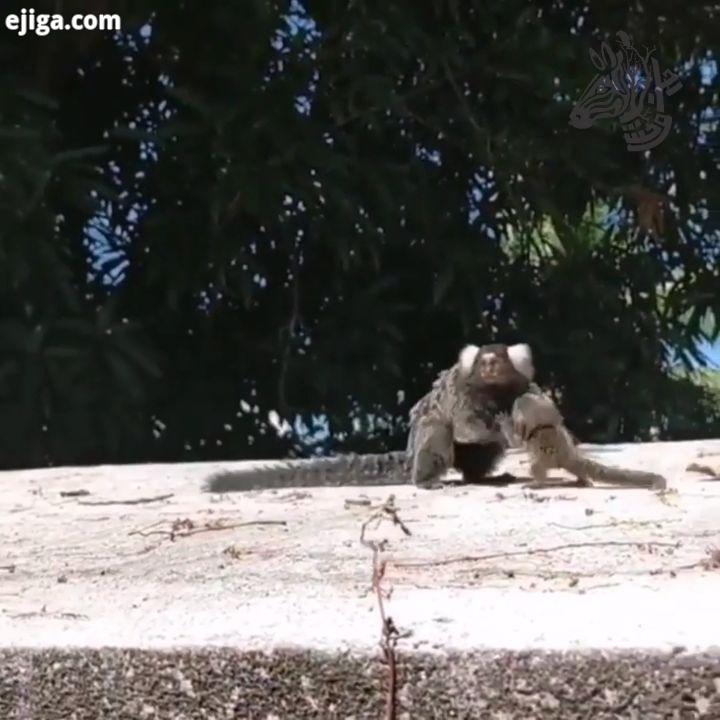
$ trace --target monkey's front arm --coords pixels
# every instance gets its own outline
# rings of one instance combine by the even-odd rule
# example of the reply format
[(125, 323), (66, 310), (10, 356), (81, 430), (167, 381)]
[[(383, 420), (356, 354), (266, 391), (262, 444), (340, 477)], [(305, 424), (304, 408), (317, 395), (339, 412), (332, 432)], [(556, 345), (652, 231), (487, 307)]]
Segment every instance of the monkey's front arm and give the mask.
[(437, 419), (425, 417), (418, 420), (417, 425), (413, 430), (412, 439), (408, 446), (408, 452), (412, 454), (409, 459), (411, 466), (411, 482), (418, 487), (430, 488), (439, 486), (441, 478), (453, 464), (453, 435), (451, 426)]

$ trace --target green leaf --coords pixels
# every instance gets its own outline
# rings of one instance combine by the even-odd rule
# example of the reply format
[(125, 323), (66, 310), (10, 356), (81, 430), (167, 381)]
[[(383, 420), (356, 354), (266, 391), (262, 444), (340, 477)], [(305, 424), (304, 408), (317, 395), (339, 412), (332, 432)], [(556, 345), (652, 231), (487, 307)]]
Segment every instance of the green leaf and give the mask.
[(109, 147), (105, 145), (100, 146), (95, 146), (63, 151), (58, 153), (53, 156), (51, 161), (53, 166), (58, 166), (64, 163), (107, 155)]
[(0, 126), (0, 139), (9, 140), (33, 140), (39, 142), (43, 136), (42, 132), (36, 129), (21, 127)]

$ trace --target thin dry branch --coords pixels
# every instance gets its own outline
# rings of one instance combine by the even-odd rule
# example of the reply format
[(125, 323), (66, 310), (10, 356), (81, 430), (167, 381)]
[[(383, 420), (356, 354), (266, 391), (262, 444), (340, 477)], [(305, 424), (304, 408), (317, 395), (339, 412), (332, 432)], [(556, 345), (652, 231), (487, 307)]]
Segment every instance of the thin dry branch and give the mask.
[(128, 536), (137, 535), (144, 537), (148, 537), (154, 535), (166, 536), (172, 541), (179, 537), (187, 537), (206, 532), (220, 531), (256, 525), (278, 525), (283, 526), (288, 525), (286, 521), (259, 520), (228, 524), (224, 524), (222, 520), (207, 523), (199, 527), (190, 519), (174, 520), (170, 529), (162, 529), (152, 530), (151, 528), (155, 527), (163, 522), (155, 523), (143, 529), (129, 531)]
[(135, 505), (162, 501), (170, 498), (174, 496), (174, 493), (160, 495), (149, 497), (142, 497), (133, 499), (125, 500), (93, 501), (78, 501), (78, 505), (93, 506), (122, 505)]
[(60, 491), (60, 497), (70, 498), (75, 497), (82, 497), (90, 495), (89, 491), (85, 489), (80, 489), (76, 490)]
[(9, 613), (8, 616), (13, 619), (26, 619), (38, 617), (51, 617), (63, 619), (74, 619), (85, 620), (89, 619), (87, 615), (79, 613), (69, 612), (62, 612), (62, 611), (47, 613), (44, 608), (40, 611), (28, 611), (17, 613)]
[(574, 526), (565, 525), (553, 522), (548, 524), (559, 529), (582, 531), (593, 529), (615, 528), (626, 525), (631, 527), (654, 526), (659, 526), (666, 523), (680, 522), (680, 518), (674, 518), (670, 519), (659, 519), (643, 521), (631, 520), (614, 521), (607, 523), (590, 524)]
[(360, 543), (372, 551), (372, 587), (375, 593), (382, 624), (381, 647), (388, 670), (388, 683), (385, 716), (386, 720), (397, 720), (397, 668), (396, 647), (398, 640), (409, 635), (409, 633), (400, 633), (391, 617), (386, 614), (384, 604), (384, 599), (390, 596), (390, 592), (383, 590), (382, 585), (388, 562), (380, 556), (387, 546), (387, 540), (375, 541), (366, 539), (365, 535), (367, 528), (371, 522), (376, 521), (376, 527), (384, 518), (390, 518), (395, 526), (399, 526), (405, 535), (411, 535), (410, 531), (398, 516), (394, 503), (395, 495), (390, 495), (385, 503), (379, 508), (362, 524), (360, 536)]
[(521, 556), (527, 556), (552, 553), (570, 549), (577, 549), (587, 547), (640, 547), (645, 546), (678, 548), (678, 543), (664, 542), (618, 541), (606, 541), (602, 542), (588, 542), (570, 543), (544, 548), (538, 548), (480, 555), (472, 555), (453, 557), (435, 561), (407, 562), (396, 563), (396, 567), (405, 568), (428, 567), (444, 566), (457, 563), (468, 562), (473, 562)]

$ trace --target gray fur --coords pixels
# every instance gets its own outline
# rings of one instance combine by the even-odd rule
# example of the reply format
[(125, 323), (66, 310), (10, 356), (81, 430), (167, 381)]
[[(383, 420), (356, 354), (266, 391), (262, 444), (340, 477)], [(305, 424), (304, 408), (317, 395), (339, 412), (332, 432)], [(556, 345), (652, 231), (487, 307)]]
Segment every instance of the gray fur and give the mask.
[(409, 483), (410, 474), (406, 467), (406, 453), (401, 451), (378, 454), (370, 454), (362, 455), (350, 454), (324, 458), (266, 463), (260, 466), (235, 470), (218, 472), (205, 480), (203, 488), (205, 492), (222, 493), (267, 488), (355, 485), (392, 485)]
[[(348, 454), (327, 458), (266, 463), (259, 467), (219, 472), (206, 479), (203, 488), (206, 492), (228, 492), (249, 490), (257, 488), (315, 486), (412, 484), (424, 488), (436, 487), (445, 473), (453, 466), (453, 442), (493, 444), (504, 450), (509, 445), (505, 419), (498, 417), (489, 422), (482, 418), (465, 388), (466, 374), (479, 348), (468, 346), (462, 352), (457, 363), (449, 369), (440, 372), (428, 393), (410, 409), (408, 441), (406, 451), (361, 455)], [(521, 375), (533, 372), (529, 346), (517, 345), (513, 353), (521, 365)]]
[(563, 417), (551, 399), (543, 395), (527, 393), (515, 401), (512, 414), (514, 431), (525, 443), (531, 462), (532, 486), (540, 488), (547, 484), (547, 470), (554, 468), (564, 469), (576, 477), (579, 485), (589, 485), (591, 479), (620, 486), (661, 490), (667, 487), (666, 479), (659, 474), (605, 465), (584, 457), (576, 448), (569, 433), (565, 427)]

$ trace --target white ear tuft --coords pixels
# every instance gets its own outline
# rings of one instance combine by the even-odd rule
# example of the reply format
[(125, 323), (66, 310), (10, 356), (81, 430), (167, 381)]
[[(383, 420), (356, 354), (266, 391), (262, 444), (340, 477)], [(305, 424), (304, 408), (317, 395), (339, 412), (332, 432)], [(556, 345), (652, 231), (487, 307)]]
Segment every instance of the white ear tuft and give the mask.
[(472, 370), (480, 349), (477, 345), (466, 345), (459, 354), (459, 368), (462, 375), (469, 375)]
[(531, 349), (528, 344), (515, 344), (517, 345), (508, 346), (507, 351), (510, 361), (515, 369), (520, 373), (525, 376), (527, 380), (532, 381), (534, 376), (534, 369)]

